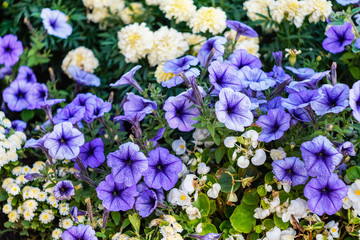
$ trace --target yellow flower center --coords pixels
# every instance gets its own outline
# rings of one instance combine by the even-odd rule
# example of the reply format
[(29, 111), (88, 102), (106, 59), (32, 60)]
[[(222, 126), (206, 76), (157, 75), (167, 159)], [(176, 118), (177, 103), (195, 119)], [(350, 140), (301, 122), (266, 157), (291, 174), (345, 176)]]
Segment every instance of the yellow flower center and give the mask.
[(184, 147), (184, 145), (180, 145), (180, 148), (183, 149)]
[(185, 201), (186, 197), (185, 195), (181, 195), (180, 198), (182, 201)]
[(141, 37), (138, 33), (135, 33), (133, 34), (128, 37), (128, 41), (129, 41), (131, 45), (135, 45), (136, 43)]
[(358, 190), (355, 190), (355, 194), (359, 196), (360, 194), (360, 190), (356, 189)]
[(330, 230), (335, 233), (337, 231), (335, 230), (337, 229), (333, 228)]

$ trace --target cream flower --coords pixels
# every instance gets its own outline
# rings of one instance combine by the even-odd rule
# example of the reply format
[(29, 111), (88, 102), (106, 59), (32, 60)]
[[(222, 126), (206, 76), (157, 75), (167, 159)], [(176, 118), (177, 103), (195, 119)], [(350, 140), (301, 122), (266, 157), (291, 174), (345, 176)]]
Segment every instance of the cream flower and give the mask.
[(15, 223), (13, 222), (17, 222), (20, 216), (18, 212), (14, 210), (13, 210), (8, 214), (9, 222)]
[(189, 206), (186, 210), (186, 212), (190, 220), (193, 220), (197, 218), (201, 219), (201, 215), (198, 208), (197, 208), (193, 206)]
[(135, 23), (122, 28), (118, 33), (118, 40), (119, 38), (118, 46), (120, 49), (120, 51), (125, 57), (126, 62), (131, 62), (136, 63), (140, 59), (145, 57), (153, 47), (153, 34), (150, 30), (145, 23)]
[(281, 23), (285, 17), (289, 21), (293, 21), (294, 23), (297, 28), (301, 27), (302, 24), (306, 16), (311, 12), (311, 8), (309, 6), (305, 1), (291, 0), (278, 0), (271, 6), (270, 7), (271, 16), (276, 22)]
[(196, 56), (201, 46), (207, 39), (203, 36), (196, 34), (187, 33), (183, 33), (183, 35), (185, 39), (191, 48), (192, 51), (191, 51), (194, 56)]
[(146, 4), (149, 5), (160, 5), (163, 0), (145, 0)]
[(52, 234), (52, 238), (58, 240), (56, 239), (60, 239), (60, 238), (62, 234), (62, 233), (61, 229), (57, 228), (53, 230)]
[(172, 28), (168, 28), (167, 26), (163, 26), (154, 33), (154, 43), (152, 48), (148, 56), (148, 60), (151, 66), (155, 66), (169, 60), (177, 58), (183, 55), (189, 48), (189, 46), (185, 39), (181, 33)]
[(45, 210), (39, 215), (39, 219), (42, 223), (46, 224), (51, 222), (55, 218), (54, 215), (51, 210)]
[(311, 9), (311, 14), (309, 18), (309, 22), (317, 23), (320, 20), (324, 22), (328, 16), (332, 13), (332, 5), (331, 1), (323, 0), (306, 0), (307, 3)]
[(196, 6), (194, 5), (193, 0), (165, 0), (167, 1), (162, 1), (160, 5), (160, 10), (161, 10), (166, 14), (165, 17), (169, 19), (175, 18), (177, 24), (181, 22), (184, 21), (186, 22), (189, 21), (191, 17), (195, 14), (196, 10)]
[(189, 24), (192, 29), (194, 33), (204, 32), (208, 31), (214, 35), (223, 32), (226, 27), (226, 16), (225, 12), (221, 9), (220, 8), (206, 7), (201, 7), (195, 14), (193, 18), (190, 20), (190, 24)]
[(75, 49), (68, 52), (68, 53), (63, 60), (61, 68), (70, 78), (71, 76), (68, 71), (67, 71), (69, 67), (74, 65), (88, 72), (89, 72), (93, 73), (95, 69), (99, 66), (99, 62), (97, 58), (95, 57), (93, 52), (89, 49), (85, 47), (82, 46)]
[(142, 4), (137, 2), (132, 2), (134, 3), (130, 3), (131, 8), (129, 7), (124, 8), (123, 10), (119, 11), (119, 15), (122, 20), (125, 24), (129, 24), (134, 21), (133, 20), (133, 19), (144, 13), (145, 10)]
[(257, 20), (262, 19), (258, 14), (260, 14), (267, 17), (271, 17), (268, 14), (268, 8), (274, 4), (276, 2), (273, 0), (249, 0), (244, 2), (244, 10), (247, 10), (247, 16), (253, 21)]
[(165, 73), (163, 70), (164, 64), (159, 64), (156, 69), (155, 74), (156, 79), (159, 84), (162, 82), (165, 82), (176, 76), (175, 74), (171, 73)]

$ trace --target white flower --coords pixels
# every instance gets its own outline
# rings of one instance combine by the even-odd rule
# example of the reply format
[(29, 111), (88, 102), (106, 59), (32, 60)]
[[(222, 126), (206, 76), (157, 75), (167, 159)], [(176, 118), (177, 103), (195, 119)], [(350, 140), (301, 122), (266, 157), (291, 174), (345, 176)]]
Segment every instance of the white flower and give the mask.
[(190, 220), (193, 220), (197, 218), (201, 219), (201, 215), (198, 208), (197, 208), (193, 206), (189, 206), (186, 210), (186, 212)]
[(73, 221), (69, 218), (65, 218), (61, 220), (60, 225), (62, 228), (67, 229), (73, 226)]
[(197, 176), (193, 174), (188, 174), (185, 178), (181, 184), (179, 188), (181, 190), (188, 194), (192, 194), (195, 190), (194, 181), (194, 179), (197, 179)]
[(193, 17), (190, 21), (190, 28), (192, 28), (193, 32), (193, 33), (197, 33), (202, 32), (204, 33), (208, 31), (214, 35), (223, 32), (226, 27), (226, 15), (224, 11), (220, 8), (206, 7), (201, 7), (201, 8), (197, 10)]
[(8, 215), (9, 221), (10, 222), (15, 223), (13, 222), (17, 222), (20, 216), (18, 212), (16, 210), (12, 210)]
[(256, 208), (255, 211), (254, 218), (259, 219), (264, 219), (270, 215), (270, 213), (269, 209)]
[(191, 17), (195, 14), (196, 10), (196, 6), (194, 5), (193, 0), (167, 0), (165, 1), (161, 1), (160, 7), (160, 11), (161, 10), (166, 14), (165, 17), (169, 19), (175, 18), (176, 19), (176, 23), (181, 23), (179, 22), (185, 21), (185, 22), (189, 21)]
[(202, 162), (198, 164), (198, 170), (197, 168), (198, 174), (206, 174), (210, 171), (210, 167), (208, 166), (206, 166), (206, 164)]
[(249, 166), (250, 162), (245, 156), (240, 156), (237, 161), (237, 165), (241, 168), (247, 168)]
[(262, 149), (258, 149), (255, 151), (255, 155), (256, 156), (252, 157), (251, 161), (253, 165), (258, 166), (263, 165), (265, 163), (266, 159), (266, 155), (264, 150)]
[(118, 33), (118, 40), (119, 38), (118, 47), (120, 48), (120, 52), (125, 56), (125, 60), (127, 63), (131, 62), (136, 63), (140, 59), (144, 58), (149, 52), (153, 46), (153, 31), (152, 33), (148, 27), (147, 28), (145, 23), (133, 23), (135, 24), (128, 25), (122, 28)]
[(203, 231), (202, 224), (203, 223), (199, 223), (196, 227), (195, 230), (197, 233), (201, 233)]
[(185, 52), (189, 50), (189, 46), (184, 37), (181, 33), (176, 30), (172, 28), (168, 28), (167, 26), (163, 26), (155, 32), (154, 32), (153, 36), (154, 42), (151, 50), (148, 56), (149, 65), (154, 66), (160, 64), (163, 62), (183, 56)]
[(280, 182), (283, 188), (286, 193), (289, 193), (291, 189), (291, 186), (288, 182), (282, 181)]
[(282, 218), (283, 222), (287, 222), (291, 219), (291, 215), (293, 215), (297, 221), (298, 220), (299, 220), (306, 217), (308, 214), (310, 210), (308, 209), (307, 202), (306, 200), (299, 198), (290, 201), (290, 204), (286, 211), (283, 215)]
[(172, 146), (172, 148), (176, 155), (181, 155), (185, 153), (186, 149), (186, 143), (181, 136), (180, 139), (173, 141)]
[(257, 143), (257, 141), (259, 136), (258, 132), (257, 132), (254, 130), (249, 130), (247, 131), (243, 134), (241, 135), (245, 138), (250, 140), (251, 142), (251, 146), (254, 148), (258, 147), (257, 146), (258, 141)]
[(237, 197), (236, 193), (232, 192), (230, 192), (228, 196), (228, 201), (231, 202), (237, 202), (238, 201), (238, 197)]
[(232, 136), (228, 136), (230, 137), (226, 137), (224, 140), (224, 143), (225, 147), (229, 148), (233, 148), (235, 145), (237, 141), (236, 137)]
[(214, 199), (218, 197), (219, 191), (220, 193), (221, 188), (220, 184), (216, 183), (207, 191), (207, 195), (211, 198), (215, 198)]
[(210, 132), (207, 129), (203, 128), (205, 129), (200, 129), (196, 128), (192, 136), (195, 140), (194, 143), (197, 145), (201, 145), (202, 143), (201, 141), (205, 139), (210, 136)]
[(62, 234), (62, 233), (61, 229), (57, 228), (53, 230), (52, 234), (52, 238), (58, 240), (56, 239), (60, 239), (60, 238)]
[(182, 227), (179, 223), (175, 222), (177, 223), (173, 223), (172, 225), (175, 231), (179, 233), (183, 231), (183, 228)]
[(339, 229), (338, 227), (339, 223), (334, 221), (335, 220), (333, 220), (329, 222), (323, 227), (330, 230), (329, 231), (333, 238), (339, 238)]
[(174, 189), (171, 189), (167, 197), (168, 200), (172, 205), (187, 206), (191, 204), (191, 198), (184, 192), (176, 188), (172, 188)]
[(8, 203), (4, 205), (2, 209), (2, 210), (4, 214), (8, 214), (12, 211), (12, 207), (11, 204)]
[(275, 149), (271, 149), (270, 154), (270, 158), (271, 156), (272, 160), (276, 161), (277, 160), (284, 159), (286, 156), (286, 152), (282, 149), (284, 148), (279, 147), (281, 148)]
[(77, 66), (85, 71), (93, 73), (96, 68), (98, 67), (99, 63), (93, 52), (89, 49), (82, 46), (68, 52), (63, 61), (61, 67), (64, 72), (70, 77), (71, 77), (70, 73), (68, 72), (68, 68), (73, 65)]
[(266, 238), (263, 239), (270, 240), (280, 240), (281, 232), (281, 230), (277, 227), (275, 226), (273, 229), (267, 232), (266, 233)]
[(34, 200), (26, 200), (23, 204), (23, 206), (24, 210), (28, 210), (33, 212), (34, 211), (37, 209), (38, 203)]
[(271, 192), (273, 188), (272, 187), (271, 185), (267, 184), (264, 185), (264, 186), (267, 192)]
[(354, 183), (352, 183), (348, 189), (348, 196), (351, 201), (355, 203), (359, 203), (360, 201), (360, 179), (356, 179)]
[(17, 196), (15, 195), (19, 194), (20, 190), (20, 187), (15, 183), (11, 184), (5, 189), (9, 194), (10, 194), (14, 196)]
[(34, 217), (35, 216), (34, 211), (29, 210), (25, 210), (23, 214), (24, 218), (24, 220), (29, 221), (31, 221)]
[(65, 216), (69, 214), (69, 204), (67, 203), (61, 203), (59, 206), (59, 211), (60, 215), (61, 215)]

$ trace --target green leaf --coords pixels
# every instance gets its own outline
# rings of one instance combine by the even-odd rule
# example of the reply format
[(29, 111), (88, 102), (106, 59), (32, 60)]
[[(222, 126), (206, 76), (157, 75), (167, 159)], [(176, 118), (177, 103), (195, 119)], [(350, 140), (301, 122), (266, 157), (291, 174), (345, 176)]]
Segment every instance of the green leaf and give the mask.
[(293, 197), (292, 196), (290, 193), (286, 193), (286, 192), (282, 190), (279, 194), (280, 202), (282, 205), (288, 198), (289, 200)]
[(231, 222), (229, 220), (225, 220), (227, 221), (223, 221), (220, 225), (219, 228), (222, 232), (224, 229), (228, 229), (232, 228)]
[(360, 78), (360, 68), (356, 66), (353, 66), (349, 68), (349, 70), (352, 76), (357, 79)]
[(264, 227), (265, 225), (266, 230), (269, 230), (275, 227), (275, 224), (273, 220), (271, 219), (265, 219), (263, 222)]
[(356, 179), (360, 179), (360, 166), (354, 166), (346, 170), (346, 175), (348, 179), (352, 182), (355, 182)]
[(210, 208), (209, 215), (212, 215), (217, 210), (216, 201), (214, 200), (210, 200)]
[(119, 212), (113, 212), (112, 210), (111, 215), (111, 216), (114, 221), (115, 225), (118, 225), (120, 221), (121, 216)]
[[(234, 193), (240, 186), (240, 182), (234, 182), (234, 186), (231, 184), (233, 184), (233, 178), (234, 178), (234, 180), (239, 180), (237, 173), (233, 167), (231, 165), (229, 168), (222, 170), (224, 171), (222, 175), (220, 177), (218, 181), (218, 182), (221, 186), (221, 191), (225, 193), (229, 193), (232, 189)], [(233, 177), (232, 179), (232, 176), (230, 175), (232, 173)]]
[(240, 232), (241, 233), (247, 233), (251, 232), (256, 223), (256, 220), (253, 215), (254, 215), (254, 211), (257, 206), (255, 205), (248, 205), (244, 203), (242, 203), (238, 206), (237, 206), (230, 218), (231, 223), (234, 229)]
[(130, 222), (134, 229), (137, 234), (139, 234), (140, 230), (140, 224), (141, 224), (139, 216), (137, 213), (133, 213), (135, 214), (129, 215), (129, 218)]
[(202, 193), (200, 194), (199, 194), (198, 198), (193, 204), (193, 206), (197, 207), (199, 210), (201, 214), (201, 216), (208, 216), (210, 211), (210, 203), (209, 199), (206, 194)]
[(223, 157), (224, 156), (226, 151), (225, 147), (218, 147), (215, 151), (215, 160), (218, 165), (221, 161)]
[(257, 187), (257, 193), (262, 197), (266, 196), (267, 192), (264, 185), (261, 185)]
[(360, 12), (360, 7), (356, 7), (358, 8), (355, 8), (351, 10), (351, 14), (355, 14)]
[(318, 222), (313, 225), (313, 229), (318, 229), (318, 230), (323, 228), (323, 227), (325, 223), (323, 222)]
[(100, 237), (106, 239), (107, 237), (105, 234), (100, 232), (96, 232), (95, 236)]
[(21, 113), (21, 117), (23, 121), (27, 122), (32, 119), (35, 115), (35, 111), (31, 110), (23, 110)]
[(0, 188), (0, 202), (3, 201), (7, 200), (8, 198), (8, 193), (2, 188)]
[(289, 222), (284, 223), (281, 218), (280, 218), (276, 216), (278, 215), (274, 214), (274, 221), (276, 226), (283, 230), (286, 230), (289, 226)]
[(209, 233), (217, 233), (217, 229), (213, 224), (209, 223), (203, 223), (202, 226), (203, 232), (202, 230), (201, 235), (205, 235)]
[(242, 199), (244, 203), (248, 204), (249, 205), (258, 205), (258, 204), (260, 200), (256, 189), (252, 189), (250, 192), (249, 190), (245, 191), (243, 199)]
[(273, 172), (268, 172), (265, 176), (265, 183), (268, 184), (272, 184), (276, 181), (274, 181), (274, 176)]

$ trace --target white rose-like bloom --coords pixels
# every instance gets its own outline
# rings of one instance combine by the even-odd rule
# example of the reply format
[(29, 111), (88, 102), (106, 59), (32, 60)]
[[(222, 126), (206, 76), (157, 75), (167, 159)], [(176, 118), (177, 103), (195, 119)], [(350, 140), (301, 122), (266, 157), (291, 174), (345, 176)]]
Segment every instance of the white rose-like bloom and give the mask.
[(39, 216), (39, 220), (44, 224), (46, 224), (50, 222), (55, 218), (53, 213), (52, 211), (48, 209), (49, 210), (44, 210)]
[(83, 4), (88, 8), (96, 8), (105, 7), (109, 5), (110, 0), (82, 0)]
[(207, 191), (207, 195), (211, 198), (212, 198), (216, 199), (218, 196), (221, 189), (221, 188), (220, 184), (216, 183)]
[(179, 23), (183, 21), (188, 22), (193, 15), (194, 15), (196, 11), (196, 7), (193, 2), (193, 0), (166, 0), (161, 2), (160, 6), (160, 10), (164, 12), (166, 14), (165, 17), (171, 20), (173, 17), (176, 21), (176, 23)]
[(271, 149), (270, 154), (270, 156), (274, 161), (286, 158), (286, 152), (282, 149), (284, 148), (279, 147), (278, 149)]
[(305, 18), (311, 11), (310, 5), (305, 2), (306, 1), (290, 0), (278, 0), (271, 6), (270, 7), (271, 16), (276, 22), (281, 23), (285, 16), (287, 16), (287, 20), (289, 21), (293, 21), (295, 25), (298, 29), (302, 24)]
[(253, 55), (257, 57), (260, 57), (260, 54), (258, 52), (260, 48), (258, 43), (254, 40), (252, 40), (256, 38), (252, 38), (248, 40), (238, 41), (235, 46), (235, 49), (245, 49), (247, 52), (248, 53)]
[(210, 171), (210, 167), (205, 164), (205, 163), (202, 162), (198, 164), (198, 170), (197, 168), (198, 174), (206, 174)]
[(108, 9), (107, 7), (96, 7), (98, 8), (94, 8), (87, 14), (87, 18), (90, 22), (91, 21), (95, 23), (98, 23), (104, 19), (109, 16)]
[(275, 1), (273, 0), (249, 0), (244, 2), (244, 10), (247, 10), (247, 16), (253, 21), (258, 20), (263, 18), (256, 14), (260, 14), (267, 17), (271, 17), (268, 14), (268, 7), (272, 6), (273, 5)]
[(331, 1), (323, 0), (306, 0), (305, 2), (308, 4), (311, 9), (311, 13), (312, 12), (309, 18), (309, 22), (312, 23), (316, 23), (321, 20), (322, 21), (324, 22), (329, 15), (333, 12), (332, 9), (332, 5)]
[(190, 220), (193, 220), (197, 218), (201, 219), (201, 215), (198, 208), (197, 208), (193, 206), (189, 206), (186, 210), (186, 212)]
[(250, 162), (245, 156), (240, 156), (237, 161), (237, 165), (241, 168), (247, 168), (249, 166)]
[(195, 55), (197, 54), (202, 44), (203, 43), (207, 40), (206, 38), (200, 35), (196, 34), (187, 33), (183, 33), (183, 35), (185, 39), (188, 43), (191, 48), (192, 46), (192, 54)]
[(8, 214), (12, 211), (12, 207), (10, 203), (9, 205), (8, 203), (4, 205), (2, 209), (2, 210), (4, 214)]
[(262, 149), (257, 149), (255, 152), (255, 156), (251, 158), (251, 161), (253, 165), (258, 166), (263, 165), (265, 163), (266, 159), (266, 154), (264, 150)]
[(181, 136), (180, 139), (176, 140), (172, 143), (172, 148), (176, 155), (181, 155), (185, 153), (186, 149), (186, 143)]
[[(154, 43), (150, 52), (148, 56), (148, 60), (151, 66), (154, 66), (163, 62), (177, 58), (183, 55), (188, 49), (189, 51), (189, 46), (184, 37), (181, 33), (176, 30), (172, 28), (168, 28), (167, 26), (164, 26), (159, 29), (153, 34), (154, 38)], [(147, 41), (151, 41), (148, 38)]]
[(119, 38), (118, 47), (120, 48), (120, 52), (125, 56), (125, 60), (128, 64), (129, 62), (136, 63), (140, 59), (145, 57), (153, 47), (153, 34), (144, 22), (140, 24), (136, 23), (128, 25), (121, 29), (118, 33), (118, 40)]
[(195, 190), (194, 183), (194, 179), (197, 179), (197, 176), (193, 174), (188, 174), (185, 178), (181, 184), (179, 188), (181, 190), (188, 194), (192, 194)]
[(227, 137), (224, 139), (224, 143), (225, 147), (229, 148), (233, 148), (235, 145), (235, 144), (237, 141), (236, 137), (232, 136), (228, 136), (230, 137)]
[(108, 8), (109, 8), (111, 13), (115, 14), (119, 14), (119, 12), (125, 8), (125, 1), (123, 0), (107, 0), (108, 2)]
[(288, 229), (281, 231), (281, 235), (280, 239), (283, 240), (294, 240), (296, 235), (296, 231), (294, 230), (295, 229), (289, 228)]
[(145, 3), (148, 5), (160, 5), (162, 1), (165, 1), (163, 0), (145, 0)]
[(253, 214), (254, 218), (259, 219), (264, 219), (270, 215), (270, 213), (269, 209), (256, 208), (255, 211), (254, 216)]
[(71, 77), (70, 73), (67, 71), (70, 66), (77, 66), (83, 70), (89, 72), (93, 73), (95, 69), (99, 66), (99, 62), (92, 51), (89, 49), (85, 47), (82, 46), (75, 49), (68, 52), (68, 53), (63, 60), (61, 68), (69, 77)]
[(206, 7), (201, 7), (201, 8), (197, 10), (194, 16), (190, 21), (189, 27), (192, 28), (193, 33), (197, 33), (201, 32), (205, 33), (208, 31), (214, 35), (218, 34), (222, 32), (223, 32), (226, 27), (226, 15), (224, 11), (220, 8)]

